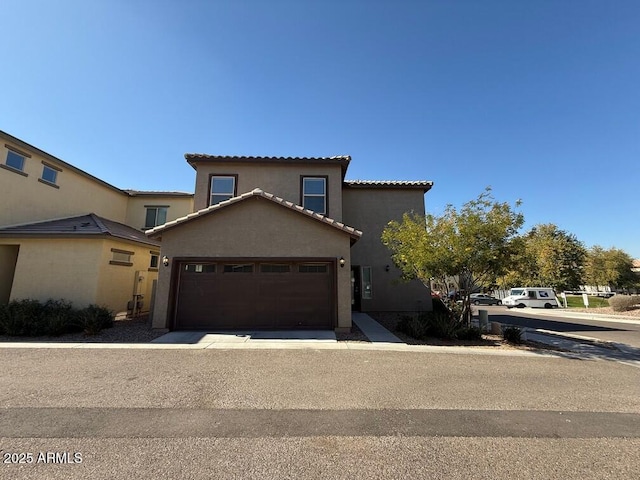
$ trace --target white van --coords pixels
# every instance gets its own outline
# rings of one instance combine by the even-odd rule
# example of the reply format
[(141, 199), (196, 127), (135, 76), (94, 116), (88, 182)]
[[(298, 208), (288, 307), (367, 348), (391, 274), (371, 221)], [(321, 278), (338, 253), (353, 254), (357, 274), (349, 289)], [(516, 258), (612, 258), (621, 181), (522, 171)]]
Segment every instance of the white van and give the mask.
[(554, 291), (552, 288), (542, 287), (519, 287), (517, 288), (512, 288), (508, 296), (502, 300), (502, 304), (507, 306), (507, 308), (511, 308), (515, 307), (520, 308), (528, 307), (551, 308), (558, 307), (559, 305)]

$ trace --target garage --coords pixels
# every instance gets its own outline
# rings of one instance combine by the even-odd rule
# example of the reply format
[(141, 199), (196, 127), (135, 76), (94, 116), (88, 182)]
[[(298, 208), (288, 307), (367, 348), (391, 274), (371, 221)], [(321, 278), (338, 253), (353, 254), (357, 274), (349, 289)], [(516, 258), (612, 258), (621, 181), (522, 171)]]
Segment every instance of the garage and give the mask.
[(177, 265), (175, 283), (176, 288), (174, 330), (208, 329), (213, 330), (294, 329), (333, 329), (336, 324), (335, 285), (335, 261), (325, 259), (273, 260), (234, 259), (224, 260), (182, 260)]

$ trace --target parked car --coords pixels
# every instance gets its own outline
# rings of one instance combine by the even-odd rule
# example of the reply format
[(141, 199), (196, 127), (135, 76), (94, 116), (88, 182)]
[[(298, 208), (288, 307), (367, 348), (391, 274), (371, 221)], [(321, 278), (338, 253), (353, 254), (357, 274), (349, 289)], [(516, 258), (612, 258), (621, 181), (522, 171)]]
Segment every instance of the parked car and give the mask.
[(500, 305), (502, 304), (501, 300), (497, 299), (491, 295), (480, 293), (475, 293), (470, 295), (470, 302), (475, 305)]

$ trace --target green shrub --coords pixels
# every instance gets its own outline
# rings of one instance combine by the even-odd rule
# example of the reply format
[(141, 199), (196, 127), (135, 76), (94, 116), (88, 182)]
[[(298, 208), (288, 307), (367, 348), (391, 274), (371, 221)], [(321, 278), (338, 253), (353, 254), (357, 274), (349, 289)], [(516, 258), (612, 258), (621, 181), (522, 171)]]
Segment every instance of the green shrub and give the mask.
[(76, 325), (88, 335), (95, 335), (105, 328), (111, 328), (113, 325), (113, 315), (111, 311), (106, 308), (95, 305), (89, 305), (89, 306), (79, 311), (76, 318), (77, 318)]
[(0, 331), (7, 335), (14, 336), (36, 336), (43, 335), (46, 330), (46, 326), (43, 315), (43, 308), (39, 301), (28, 299), (11, 302), (3, 308), (3, 312), (0, 316)]
[(8, 305), (6, 304), (0, 304), (0, 335), (4, 335), (7, 334), (6, 331), (6, 325), (8, 321), (9, 317)]
[(454, 314), (453, 312), (447, 314), (438, 312), (426, 312), (421, 315), (422, 319), (427, 325), (428, 331), (428, 335), (438, 338), (445, 339), (456, 339), (459, 331), (464, 327)]
[(423, 312), (416, 316), (402, 316), (397, 326), (397, 329), (416, 339), (423, 339), (427, 337), (434, 337), (444, 339), (453, 339), (462, 338), (461, 335), (467, 339), (472, 337), (476, 338), (474, 333), (461, 322), (457, 318), (450, 310), (438, 311)]
[(482, 333), (479, 327), (472, 326), (470, 327), (465, 327), (461, 329), (457, 332), (457, 338), (461, 340), (482, 340)]
[(77, 312), (69, 301), (61, 300), (56, 300), (50, 299), (43, 306), (46, 325), (46, 332), (48, 335), (57, 336), (79, 330), (77, 323)]
[(640, 302), (640, 296), (636, 295), (631, 296), (629, 295), (615, 295), (609, 299), (609, 304), (614, 311), (620, 312), (633, 310)]
[(520, 328), (516, 326), (511, 325), (503, 328), (502, 333), (504, 340), (510, 343), (514, 344), (518, 344), (522, 343), (522, 332)]
[(95, 305), (91, 305), (79, 311), (73, 308), (72, 304), (68, 301), (51, 299), (43, 304), (35, 300), (26, 300), (13, 301), (6, 305), (0, 306), (0, 334), (15, 336), (33, 336), (50, 335), (57, 336), (76, 331), (83, 331), (89, 334), (95, 334), (105, 328), (113, 327), (113, 313), (106, 308)]
[(396, 329), (412, 337), (417, 339), (421, 339), (427, 336), (428, 330), (426, 324), (420, 320), (419, 316), (401, 315)]

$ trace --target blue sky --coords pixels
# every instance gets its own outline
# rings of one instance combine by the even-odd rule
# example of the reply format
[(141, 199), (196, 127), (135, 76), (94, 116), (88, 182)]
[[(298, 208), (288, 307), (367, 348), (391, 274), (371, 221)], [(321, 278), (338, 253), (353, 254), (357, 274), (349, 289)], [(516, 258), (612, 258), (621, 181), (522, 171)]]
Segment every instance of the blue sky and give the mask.
[(426, 196), (427, 210), (438, 215), (448, 203), (459, 206), (491, 186), (496, 200), (512, 202), (522, 198), (527, 228), (539, 223), (554, 223), (590, 245), (616, 246), (640, 258), (640, 1), (512, 1), (334, 1), (274, 0), (266, 1), (56, 0), (3, 0), (0, 51), (2, 57), (0, 128), (120, 188), (193, 191), (195, 174), (182, 157), (187, 152), (239, 155), (326, 156), (345, 154), (353, 156), (347, 179), (434, 180), (435, 186)]

